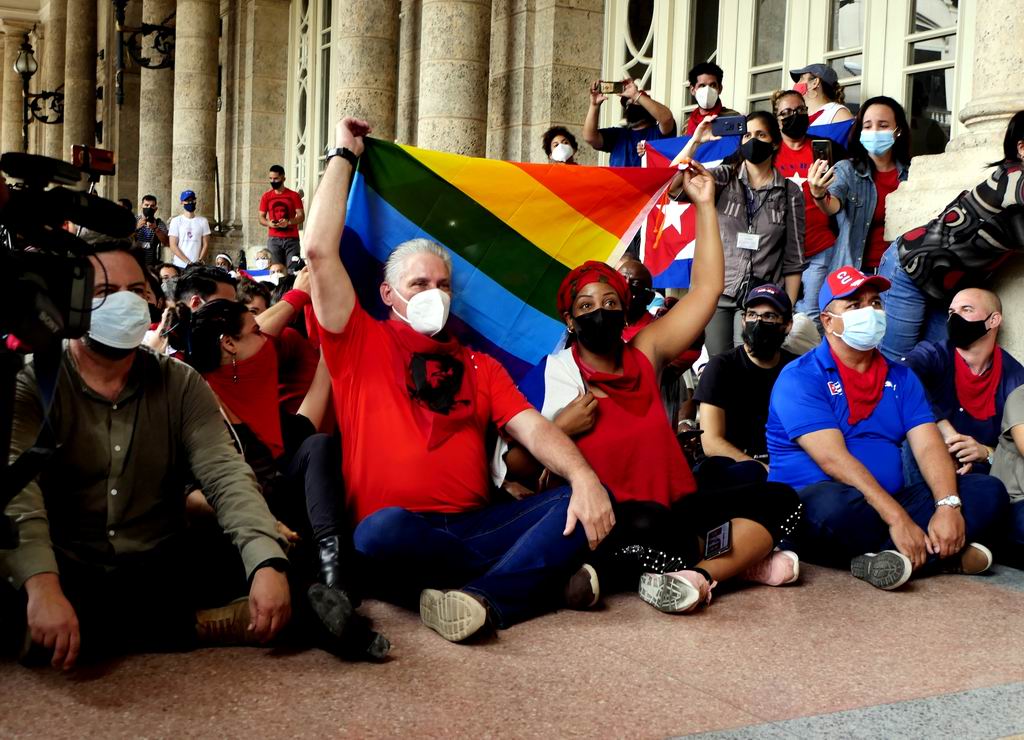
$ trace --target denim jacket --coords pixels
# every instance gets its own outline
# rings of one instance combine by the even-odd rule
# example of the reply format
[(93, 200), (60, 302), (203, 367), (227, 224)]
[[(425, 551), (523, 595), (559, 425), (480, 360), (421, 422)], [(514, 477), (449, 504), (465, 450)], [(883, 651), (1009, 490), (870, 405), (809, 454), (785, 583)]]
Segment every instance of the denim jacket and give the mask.
[[(845, 265), (852, 265), (860, 270), (867, 237), (877, 202), (877, 192), (870, 168), (860, 169), (851, 159), (839, 161), (835, 166), (835, 178), (828, 190), (830, 194), (840, 200), (842, 207), (836, 214), (839, 230), (830, 266), (830, 271)], [(908, 174), (908, 168), (896, 161), (899, 182), (906, 181)]]

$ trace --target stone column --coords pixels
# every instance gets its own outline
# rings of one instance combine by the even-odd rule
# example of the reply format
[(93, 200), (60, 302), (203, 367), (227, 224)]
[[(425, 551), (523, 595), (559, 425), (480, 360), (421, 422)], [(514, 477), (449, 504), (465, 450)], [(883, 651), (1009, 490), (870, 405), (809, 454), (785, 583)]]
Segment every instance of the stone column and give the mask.
[(401, 143), (415, 145), (417, 129), (419, 81), (420, 37), (420, 19), (421, 5), (420, 0), (401, 0), (399, 43), (398, 85), (395, 139)]
[[(117, 156), (116, 192), (118, 197), (128, 197), (137, 208), (139, 195), (139, 185), (138, 172), (140, 156), (140, 70), (125, 51), (125, 68), (123, 72), (124, 101), (120, 107), (115, 102), (112, 107), (112, 120), (116, 128), (116, 133), (112, 140)], [(126, 11), (126, 26), (137, 27), (142, 23), (142, 11), (141, 4), (137, 2), (129, 2)]]
[[(154, 70), (141, 68), (139, 80), (139, 129), (138, 198), (150, 193), (157, 196), (160, 216), (166, 221), (177, 212), (177, 204), (171, 193), (174, 93), (175, 74), (173, 69)], [(142, 0), (142, 22), (155, 25), (161, 23), (175, 10), (175, 0)]]
[(377, 138), (393, 140), (395, 136), (396, 101), (398, 68), (399, 0), (334, 0), (332, 86), (336, 91), (331, 126), (344, 115), (352, 115), (371, 122)]
[[(1024, 20), (1018, 0), (987, 0), (983, 3), (961, 5), (960, 13), (975, 13), (974, 51), (971, 99), (958, 115), (967, 130), (950, 142), (945, 152), (938, 155), (924, 155), (913, 158), (909, 180), (887, 199), (886, 238), (891, 239), (932, 219), (963, 190), (972, 188), (988, 174), (983, 164), (1002, 158), (1002, 141), (1009, 118), (1024, 107), (1024, 78), (1010, 71), (1024, 68)], [(1004, 303), (1004, 322), (1000, 341), (1017, 357), (1024, 356), (1024, 289), (1024, 261), (1017, 259), (1003, 268), (994, 286)]]
[(63, 129), (63, 158), (70, 160), (72, 147), (78, 144), (93, 145), (95, 141), (96, 99), (97, 5), (96, 0), (67, 0), (67, 25), (74, 30), (66, 34), (64, 75), (65, 79), (65, 119)]
[(173, 108), (172, 198), (164, 213), (176, 213), (179, 209), (178, 198), (185, 189), (195, 190), (197, 197), (199, 214), (207, 217), (213, 226), (215, 206), (214, 171), (216, 152), (216, 115), (219, 1), (215, 0), (180, 0), (177, 4)]
[(417, 142), (420, 147), (482, 157), (486, 150), (491, 13), (491, 0), (422, 0), (420, 35), (419, 95)]
[(22, 77), (13, 68), (26, 34), (32, 25), (4, 20), (2, 25), (6, 41), (3, 54), (2, 91), (3, 102), (1, 115), (2, 123), (0, 130), (0, 149), (4, 152), (12, 151), (21, 152), (25, 151), (23, 132), (24, 97)]
[[(48, 91), (56, 91), (65, 81), (65, 67), (67, 8), (67, 0), (48, 0), (49, 15), (45, 23), (45, 38), (41, 69), (43, 88)], [(63, 158), (63, 124), (39, 124), (42, 130), (42, 154), (59, 159)]]

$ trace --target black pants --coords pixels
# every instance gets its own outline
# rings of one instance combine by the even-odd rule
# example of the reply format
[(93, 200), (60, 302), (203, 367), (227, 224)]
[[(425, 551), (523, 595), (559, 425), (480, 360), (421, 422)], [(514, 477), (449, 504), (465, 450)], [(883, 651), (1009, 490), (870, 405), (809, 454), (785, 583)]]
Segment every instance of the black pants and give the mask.
[[(61, 588), (74, 609), (79, 621), (83, 660), (114, 654), (141, 651), (176, 651), (195, 647), (195, 614), (197, 610), (224, 605), (248, 592), (245, 573), (238, 551), (224, 534), (213, 527), (191, 527), (183, 533), (147, 552), (118, 558), (104, 565), (85, 561), (55, 548)], [(24, 591), (16, 591), (5, 581), (0, 584), (0, 630), (5, 653), (20, 645), (25, 633), (26, 619), (26, 597)]]
[(698, 490), (675, 503), (671, 508), (649, 501), (626, 501), (615, 504), (616, 526), (594, 553), (591, 562), (599, 572), (603, 591), (634, 590), (643, 572), (667, 572), (693, 566), (704, 558), (700, 546), (709, 531), (732, 519), (740, 518), (754, 521), (767, 528), (775, 544), (795, 531), (800, 519), (801, 503), (794, 490), (785, 484), (764, 482), (721, 488), (702, 486), (698, 477)]

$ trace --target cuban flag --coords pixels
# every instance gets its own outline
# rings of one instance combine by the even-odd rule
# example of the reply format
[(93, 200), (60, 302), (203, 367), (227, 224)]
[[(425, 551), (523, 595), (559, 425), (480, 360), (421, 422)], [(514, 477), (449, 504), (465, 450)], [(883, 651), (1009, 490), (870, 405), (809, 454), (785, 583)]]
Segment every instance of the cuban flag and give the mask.
[[(652, 273), (654, 288), (688, 288), (695, 240), (695, 218), (690, 204), (673, 201), (666, 192), (647, 216), (640, 233), (640, 258)], [(689, 135), (647, 142), (644, 167), (668, 167), (689, 140)], [(707, 143), (696, 149), (695, 158), (708, 168), (717, 166), (740, 146), (740, 136), (731, 136)], [(845, 147), (853, 120), (836, 123), (809, 127), (808, 136), (813, 139), (830, 139)], [(800, 178), (798, 185), (802, 186), (804, 179)]]

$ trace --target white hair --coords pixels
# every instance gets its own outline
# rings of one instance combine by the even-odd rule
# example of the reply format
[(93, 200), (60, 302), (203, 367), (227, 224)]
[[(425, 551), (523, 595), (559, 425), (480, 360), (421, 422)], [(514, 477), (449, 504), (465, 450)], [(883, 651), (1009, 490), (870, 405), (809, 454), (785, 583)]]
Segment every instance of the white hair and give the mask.
[(440, 245), (425, 238), (416, 238), (401, 243), (391, 252), (385, 265), (385, 280), (390, 286), (395, 287), (399, 286), (406, 272), (406, 263), (409, 257), (418, 254), (432, 254), (443, 260), (450, 278), (452, 273), (452, 261), (448, 252)]

